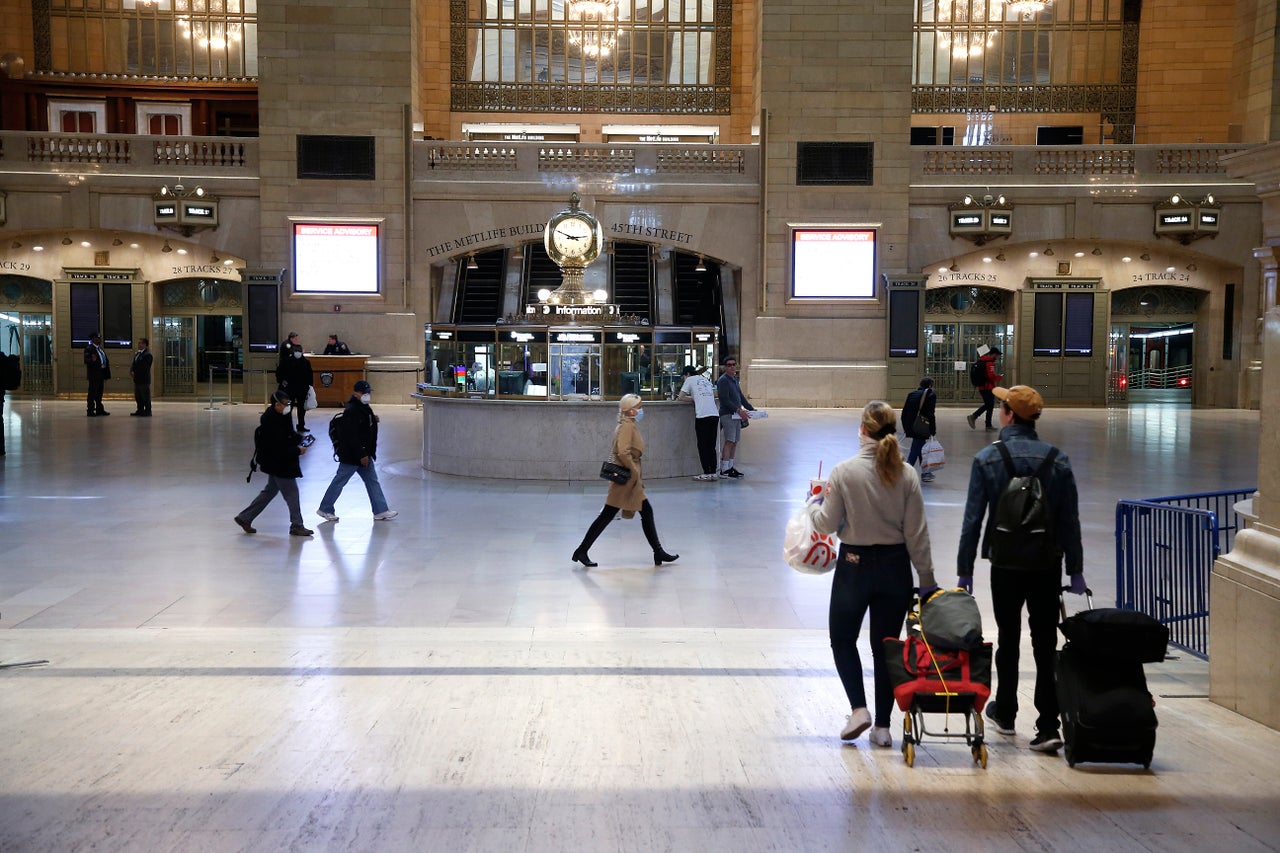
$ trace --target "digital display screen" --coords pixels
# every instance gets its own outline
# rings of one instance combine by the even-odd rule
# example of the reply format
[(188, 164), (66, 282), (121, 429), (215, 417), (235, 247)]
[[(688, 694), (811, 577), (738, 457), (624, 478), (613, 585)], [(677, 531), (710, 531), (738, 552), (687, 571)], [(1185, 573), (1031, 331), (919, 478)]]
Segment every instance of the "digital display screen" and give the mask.
[(876, 247), (876, 232), (872, 229), (833, 229), (794, 229), (793, 234), (792, 259), (792, 297), (797, 298), (840, 299), (869, 299), (875, 297)]
[(359, 223), (309, 223), (295, 222), (293, 226), (294, 291), (298, 293), (341, 294), (376, 294), (380, 292), (379, 255), (379, 225)]

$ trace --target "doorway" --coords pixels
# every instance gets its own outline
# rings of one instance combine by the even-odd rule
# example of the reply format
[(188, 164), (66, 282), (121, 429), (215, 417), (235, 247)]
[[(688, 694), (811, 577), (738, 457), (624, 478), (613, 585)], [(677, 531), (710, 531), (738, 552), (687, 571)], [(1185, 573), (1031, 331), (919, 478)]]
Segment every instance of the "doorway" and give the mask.
[(1194, 322), (1149, 322), (1115, 323), (1111, 327), (1108, 367), (1108, 400), (1134, 403), (1191, 403), (1194, 380), (1194, 360), (1195, 326)]
[(941, 402), (967, 402), (976, 398), (977, 393), (969, 381), (968, 365), (977, 358), (977, 348), (982, 345), (998, 347), (1005, 354), (1012, 352), (1013, 326), (1002, 323), (968, 323), (964, 322), (942, 323), (926, 322), (924, 326), (925, 350), (924, 373), (934, 379), (934, 391)]
[(46, 314), (0, 312), (0, 348), (7, 354), (21, 355), (22, 373), (21, 393), (30, 396), (53, 395), (53, 362), (52, 315)]

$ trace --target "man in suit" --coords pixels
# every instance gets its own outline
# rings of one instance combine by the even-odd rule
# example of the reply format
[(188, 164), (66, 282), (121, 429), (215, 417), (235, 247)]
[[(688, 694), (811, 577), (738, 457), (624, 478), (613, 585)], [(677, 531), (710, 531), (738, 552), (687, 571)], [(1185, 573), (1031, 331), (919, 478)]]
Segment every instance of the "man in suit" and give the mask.
[(137, 349), (130, 370), (130, 374), (133, 379), (136, 410), (131, 416), (141, 416), (148, 417), (152, 416), (151, 395), (151, 372), (153, 361), (153, 357), (149, 350), (149, 340), (141, 337), (137, 342)]
[(108, 358), (102, 346), (102, 337), (95, 334), (84, 348), (83, 356), (88, 384), (86, 403), (87, 407), (87, 416), (92, 417), (110, 415), (103, 406), (102, 399), (105, 380), (110, 378), (110, 370)]

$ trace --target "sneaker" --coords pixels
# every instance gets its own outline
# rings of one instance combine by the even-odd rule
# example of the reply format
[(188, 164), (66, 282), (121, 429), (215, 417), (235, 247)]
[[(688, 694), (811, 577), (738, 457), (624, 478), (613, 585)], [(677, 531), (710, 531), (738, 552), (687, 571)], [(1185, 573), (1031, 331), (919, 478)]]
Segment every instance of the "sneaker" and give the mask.
[(996, 712), (996, 704), (993, 699), (987, 703), (985, 710), (985, 715), (997, 732), (1003, 735), (1014, 735), (1016, 732), (1012, 722), (1006, 722), (997, 717)]
[(930, 472), (925, 472), (927, 473), (922, 474), (920, 478), (922, 482), (932, 482), (936, 479), (936, 475)]
[(291, 526), (289, 533), (293, 536), (310, 536), (314, 534), (314, 531), (301, 525)]
[(730, 475), (727, 473), (727, 469), (716, 473), (716, 478), (719, 480), (727, 479), (731, 479)]
[(840, 735), (842, 741), (850, 741), (855, 739), (872, 726), (872, 718), (868, 710), (863, 707), (854, 710), (849, 716), (847, 722)]
[(233, 519), (238, 526), (240, 526), (243, 531), (248, 534), (253, 534), (257, 532), (255, 528), (251, 526), (249, 522), (244, 520), (237, 516)]
[(966, 416), (966, 421), (970, 429), (975, 429), (976, 419), (976, 415), (972, 414)]
[(997, 429), (998, 428), (994, 426), (989, 424), (985, 426), (985, 430), (988, 431), (996, 431)]
[(325, 520), (329, 522), (338, 522), (339, 518), (335, 513), (318, 510), (317, 515)]
[(373, 516), (375, 520), (388, 520), (398, 516), (398, 511), (392, 510), (387, 510), (381, 513), (377, 513)]
[(1029, 746), (1031, 750), (1043, 753), (1056, 753), (1064, 744), (1057, 730), (1045, 733), (1039, 733), (1031, 742)]
[(886, 727), (877, 727), (872, 729), (868, 737), (869, 742), (874, 746), (878, 747), (887, 748), (892, 747), (892, 739), (890, 729)]
[(735, 468), (730, 468), (721, 475), (734, 479), (740, 479), (746, 476)]

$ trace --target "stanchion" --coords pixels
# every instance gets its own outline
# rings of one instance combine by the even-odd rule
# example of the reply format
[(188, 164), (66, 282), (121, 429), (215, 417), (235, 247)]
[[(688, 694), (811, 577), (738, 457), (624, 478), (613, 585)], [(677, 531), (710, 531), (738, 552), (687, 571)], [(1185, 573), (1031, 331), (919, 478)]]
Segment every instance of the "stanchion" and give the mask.
[(215, 406), (214, 395), (214, 381), (213, 376), (214, 370), (211, 364), (208, 369), (209, 397), (209, 405), (203, 410), (210, 411), (217, 411), (221, 407)]

